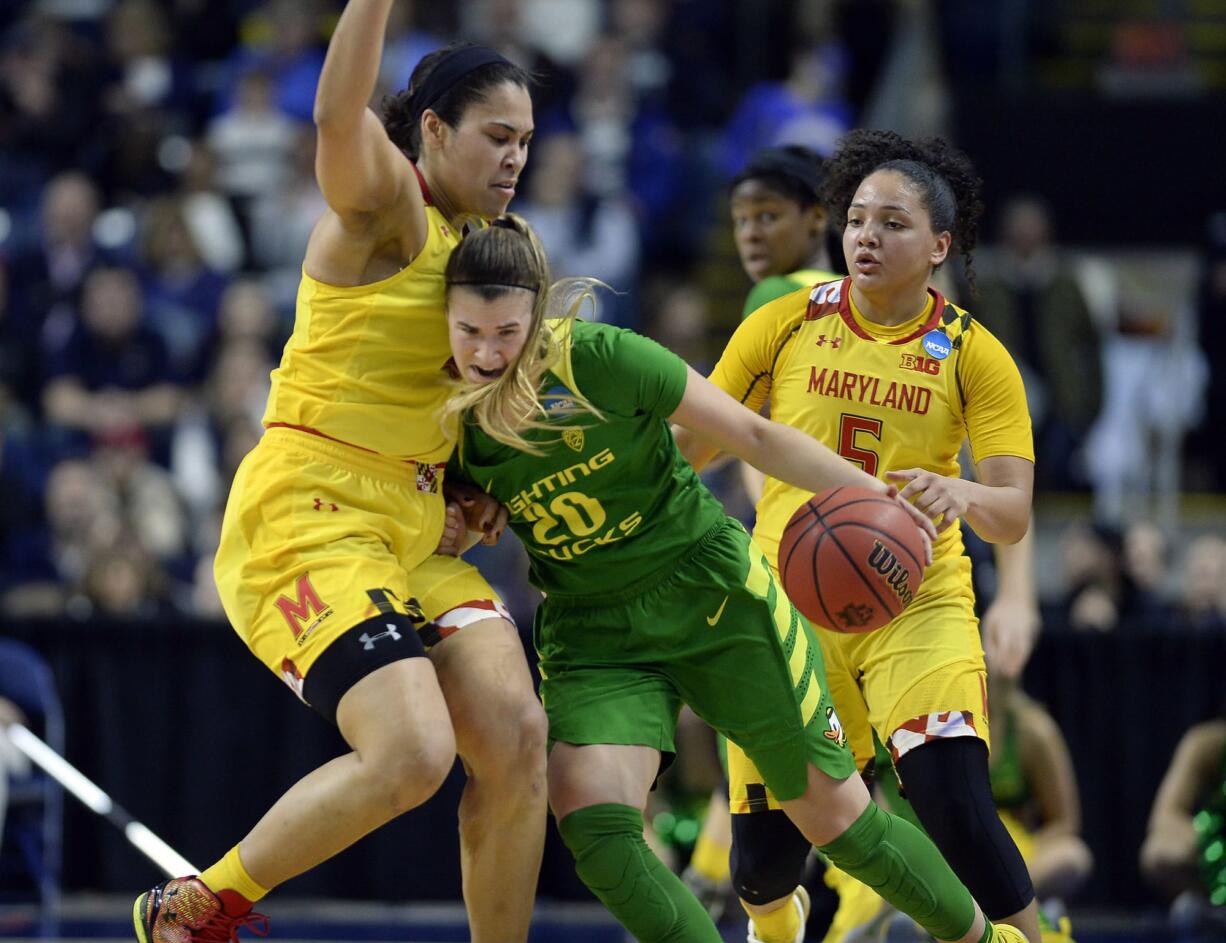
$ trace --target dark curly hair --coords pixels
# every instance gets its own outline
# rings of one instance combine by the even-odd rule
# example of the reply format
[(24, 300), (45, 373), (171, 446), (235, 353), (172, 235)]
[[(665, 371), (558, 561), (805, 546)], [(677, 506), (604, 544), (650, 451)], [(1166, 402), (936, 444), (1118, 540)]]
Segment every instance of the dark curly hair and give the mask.
[(979, 226), (984, 207), (981, 198), (982, 182), (968, 157), (943, 139), (935, 137), (912, 142), (891, 131), (859, 129), (846, 134), (835, 154), (824, 166), (822, 197), (840, 231), (845, 230), (848, 208), (856, 191), (864, 179), (877, 170), (888, 169), (904, 175), (918, 188), (934, 232), (950, 231), (952, 237), (951, 254), (962, 257), (967, 281), (973, 292), (975, 284), (971, 255), (978, 242)]
[[(451, 53), (477, 45), (469, 42), (458, 41), (427, 54), (413, 70), (408, 87), (401, 92), (385, 96), (381, 103), (381, 118), (390, 139), (414, 161), (419, 158), (421, 146), (420, 111), (415, 108), (413, 98), (433, 69)], [(474, 69), (441, 95), (430, 107), (449, 127), (456, 128), (470, 104), (486, 100), (486, 94), (490, 89), (507, 82), (530, 90), (535, 80), (529, 72), (509, 62), (492, 62)]]

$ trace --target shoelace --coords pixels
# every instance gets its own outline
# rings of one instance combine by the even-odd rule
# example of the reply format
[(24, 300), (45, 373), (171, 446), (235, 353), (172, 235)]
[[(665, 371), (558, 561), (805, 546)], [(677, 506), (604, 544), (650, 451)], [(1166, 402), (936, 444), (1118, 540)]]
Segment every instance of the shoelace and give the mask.
[(202, 925), (194, 930), (190, 938), (191, 943), (238, 943), (238, 929), (247, 928), (258, 937), (266, 937), (269, 933), (269, 921), (267, 916), (256, 912), (250, 912), (240, 917), (232, 917), (219, 910)]

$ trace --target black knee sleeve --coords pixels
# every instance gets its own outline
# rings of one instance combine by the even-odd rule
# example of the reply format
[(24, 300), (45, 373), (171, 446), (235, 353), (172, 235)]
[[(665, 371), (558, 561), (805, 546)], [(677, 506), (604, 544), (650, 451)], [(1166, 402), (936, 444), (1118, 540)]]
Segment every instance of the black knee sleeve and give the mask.
[(732, 845), (730, 857), (731, 876), (734, 889), (741, 899), (755, 905), (767, 903), (790, 895), (800, 882), (811, 845), (781, 809), (732, 815)]
[(924, 827), (953, 870), (971, 892), (989, 918), (995, 921), (1024, 909), (1034, 898), (1033, 884), (1022, 856), (999, 818), (991, 793), (986, 745), (977, 738), (936, 739), (905, 753), (896, 766), (908, 799)]

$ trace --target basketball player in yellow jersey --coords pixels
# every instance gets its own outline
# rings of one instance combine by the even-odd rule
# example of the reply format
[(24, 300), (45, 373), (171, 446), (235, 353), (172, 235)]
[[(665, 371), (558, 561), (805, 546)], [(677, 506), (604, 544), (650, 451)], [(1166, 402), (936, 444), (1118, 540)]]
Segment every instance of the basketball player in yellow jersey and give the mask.
[[(850, 277), (784, 296), (759, 309), (735, 332), (711, 380), (755, 410), (769, 401), (772, 418), (802, 428), (872, 474), (893, 482), (939, 525), (934, 560), (912, 605), (894, 623), (866, 636), (819, 631), (836, 709), (862, 767), (873, 758), (872, 732), (887, 744), (902, 785), (927, 831), (993, 921), (1013, 923), (1034, 943), (1040, 939), (1033, 890), (1024, 862), (992, 806), (987, 760), (986, 675), (974, 612), (968, 560), (962, 556), (961, 519), (990, 542), (1014, 543), (1028, 526), (1033, 469), (1030, 429), (1021, 377), (1003, 346), (978, 323), (928, 287), (933, 273), (953, 252), (970, 261), (981, 211), (978, 180), (968, 160), (940, 139), (914, 144), (888, 132), (855, 131), (824, 169), (823, 201), (844, 230), (843, 247)], [(807, 846), (789, 838), (769, 811), (777, 806), (744, 756), (730, 749), (733, 802), (744, 801), (734, 818), (733, 878), (743, 899), (756, 906), (755, 928), (762, 943), (804, 939), (782, 935), (783, 917), (796, 909), (792, 893)], [(759, 506), (755, 537), (773, 559), (785, 521), (808, 496), (769, 478)], [(961, 479), (956, 455), (968, 437), (979, 481)], [(682, 448), (700, 466), (714, 454), (712, 446), (690, 439)], [(742, 873), (756, 875), (753, 887), (737, 878)]]
[(466, 44), (431, 53), (415, 69), (408, 91), (385, 101), (382, 120), (366, 107), (375, 86), (391, 0), (349, 0), (331, 42), (316, 96), (317, 180), (329, 206), (308, 241), (293, 333), (273, 378), (263, 437), (235, 475), (214, 569), (227, 616), (254, 654), (341, 732), (351, 750), (298, 781), (224, 858), (199, 876), (170, 880), (139, 896), (134, 907), (135, 934), (142, 943), (235, 940), (238, 927), (266, 922), (250, 906), (271, 888), (316, 865), (435, 793), (460, 754), (469, 776), (460, 808), (461, 860), (473, 942), (526, 941), (544, 836), (546, 725), (516, 632), (497, 596), (472, 568), (454, 557), (435, 556), (446, 514), (440, 486), (455, 434), (440, 424), (450, 354), (444, 310), (444, 268), (464, 226), (503, 213), (514, 192), (534, 126), (526, 73), (491, 50)]

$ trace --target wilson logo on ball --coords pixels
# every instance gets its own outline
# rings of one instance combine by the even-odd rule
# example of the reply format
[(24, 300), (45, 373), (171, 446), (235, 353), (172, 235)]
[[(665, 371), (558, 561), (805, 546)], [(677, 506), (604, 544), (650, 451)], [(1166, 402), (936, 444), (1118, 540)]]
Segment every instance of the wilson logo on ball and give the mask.
[(785, 592), (797, 609), (817, 626), (841, 633), (862, 633), (876, 630), (893, 621), (912, 602), (924, 576), (926, 549), (923, 533), (898, 498), (865, 488), (845, 486), (821, 491), (797, 508), (781, 534), (777, 558), (778, 569)]
[(874, 543), (868, 557), (868, 564), (886, 578), (886, 582), (905, 607), (913, 600), (913, 593), (909, 587), (910, 571), (900, 563), (896, 555), (879, 540)]

